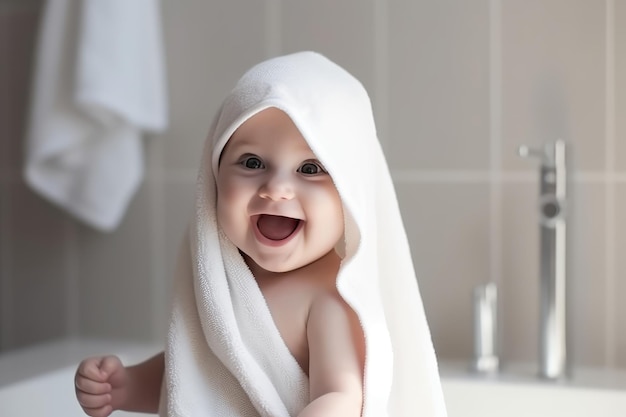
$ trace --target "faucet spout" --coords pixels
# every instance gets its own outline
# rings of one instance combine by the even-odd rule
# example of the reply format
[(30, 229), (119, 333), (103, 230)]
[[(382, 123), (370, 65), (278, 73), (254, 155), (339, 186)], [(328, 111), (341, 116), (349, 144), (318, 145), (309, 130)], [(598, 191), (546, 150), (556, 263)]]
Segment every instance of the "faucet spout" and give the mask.
[(546, 145), (543, 151), (529, 152), (527, 147), (520, 147), (519, 154), (523, 156), (535, 154), (541, 154), (540, 189), (539, 205), (540, 215), (540, 322), (539, 373), (542, 378), (557, 379), (567, 376), (566, 295), (566, 148), (564, 140), (557, 140)]

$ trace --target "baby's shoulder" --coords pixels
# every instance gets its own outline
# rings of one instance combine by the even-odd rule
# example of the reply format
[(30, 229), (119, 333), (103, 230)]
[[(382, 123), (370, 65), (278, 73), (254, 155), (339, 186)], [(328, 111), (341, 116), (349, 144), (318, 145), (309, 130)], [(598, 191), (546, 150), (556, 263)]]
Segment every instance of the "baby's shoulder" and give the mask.
[(328, 288), (322, 286), (311, 300), (310, 311), (311, 309), (311, 318), (320, 318), (324, 320), (329, 317), (332, 317), (338, 315), (345, 315), (352, 311), (346, 302), (341, 296), (335, 287)]

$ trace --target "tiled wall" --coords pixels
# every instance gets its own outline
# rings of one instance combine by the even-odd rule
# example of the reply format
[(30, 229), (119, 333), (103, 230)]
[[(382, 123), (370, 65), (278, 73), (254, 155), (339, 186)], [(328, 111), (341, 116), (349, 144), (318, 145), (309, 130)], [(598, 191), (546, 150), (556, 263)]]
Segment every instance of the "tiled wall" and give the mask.
[(472, 287), (491, 280), (499, 284), (503, 359), (531, 361), (537, 358), (538, 261), (537, 164), (517, 158), (515, 151), (519, 144), (537, 145), (562, 137), (571, 144), (569, 282), (572, 353), (575, 364), (626, 367), (626, 309), (620, 295), (626, 293), (626, 262), (621, 249), (626, 247), (626, 19), (626, 4), (612, 0), (511, 0), (381, 1), (252, 2), (241, 0), (222, 2), (192, 1), (162, 2), (171, 100), (171, 126), (163, 136), (146, 138), (148, 174), (119, 229), (110, 235), (97, 233), (78, 223), (31, 192), (19, 177), (36, 27), (41, 10), (39, 1), (23, 3), (0, 1), (0, 309), (0, 349), (11, 349), (50, 338), (76, 334), (151, 339), (163, 337), (170, 279), (181, 234), (191, 208), (197, 157), (211, 118), (221, 100), (245, 69), (266, 57), (303, 49), (318, 49), (359, 77), (371, 94), (380, 133), (395, 180), (438, 356), (468, 360), (472, 356)]

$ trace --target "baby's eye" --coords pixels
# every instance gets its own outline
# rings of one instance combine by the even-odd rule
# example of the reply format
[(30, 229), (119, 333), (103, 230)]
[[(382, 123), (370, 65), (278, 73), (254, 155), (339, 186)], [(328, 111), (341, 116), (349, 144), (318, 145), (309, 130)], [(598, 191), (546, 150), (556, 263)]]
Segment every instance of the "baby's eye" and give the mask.
[(257, 157), (252, 156), (244, 158), (241, 163), (245, 168), (252, 169), (259, 169), (264, 168), (263, 162)]
[(298, 170), (298, 172), (299, 172), (305, 175), (316, 175), (324, 173), (324, 174), (328, 172), (322, 167), (320, 163), (312, 161), (307, 161), (302, 164)]

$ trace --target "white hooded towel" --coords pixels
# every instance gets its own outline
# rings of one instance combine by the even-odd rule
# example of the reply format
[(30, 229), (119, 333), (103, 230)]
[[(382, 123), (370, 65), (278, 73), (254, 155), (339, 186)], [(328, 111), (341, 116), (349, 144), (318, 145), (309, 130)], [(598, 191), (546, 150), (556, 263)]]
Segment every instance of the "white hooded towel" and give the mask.
[(435, 356), (419, 293), (408, 244), (391, 178), (377, 138), (369, 97), (361, 84), (346, 71), (317, 52), (301, 52), (268, 60), (255, 66), (244, 75), (224, 102), (211, 128), (203, 155), (196, 192), (196, 214), (182, 249), (176, 280), (172, 318), (166, 351), (166, 369), (160, 413), (167, 416), (281, 417), (296, 416), (308, 403), (308, 379), (286, 347), (272, 319), (262, 294), (239, 252), (220, 230), (216, 216), (216, 174), (220, 153), (233, 132), (251, 116), (268, 107), (276, 107), (288, 114), (333, 179), (344, 205), (345, 233), (342, 264), (337, 277), (338, 291), (359, 317), (366, 343), (363, 417), (438, 417), (446, 415)]

